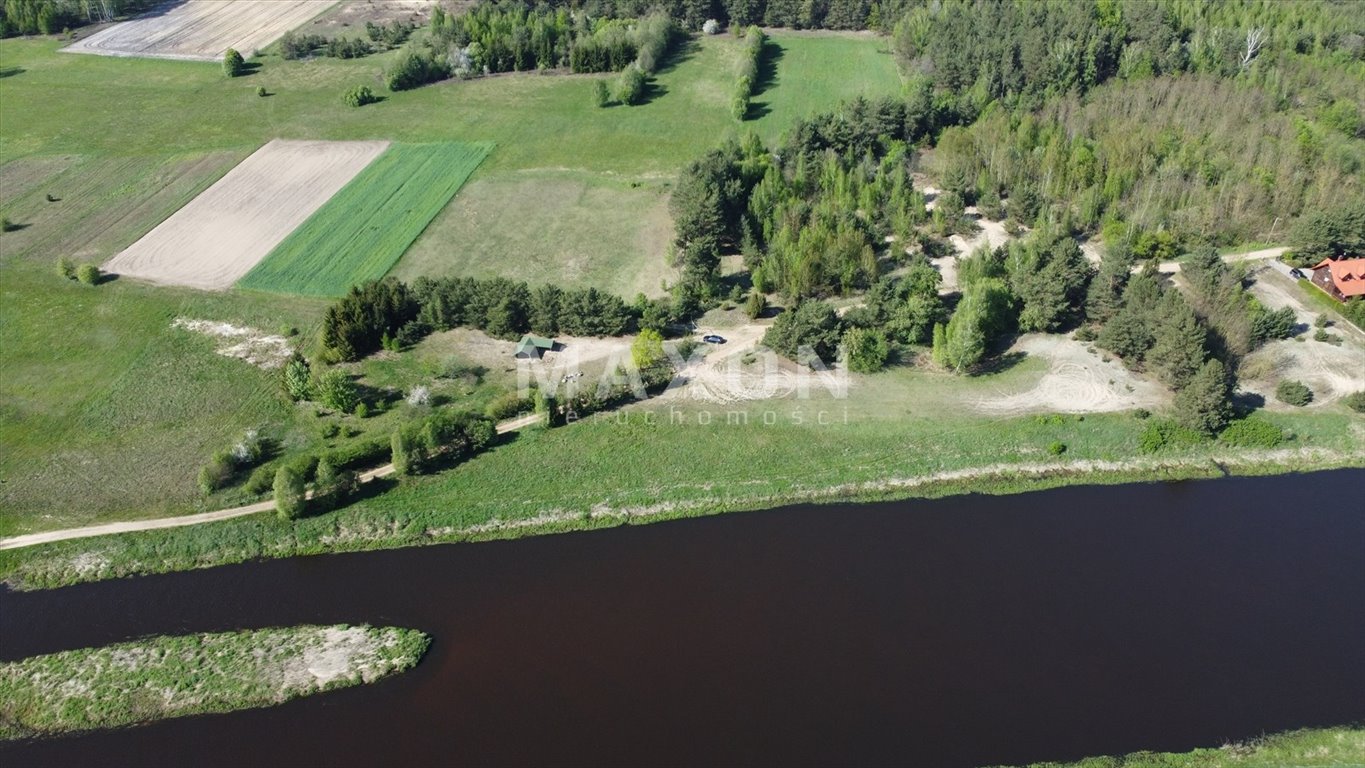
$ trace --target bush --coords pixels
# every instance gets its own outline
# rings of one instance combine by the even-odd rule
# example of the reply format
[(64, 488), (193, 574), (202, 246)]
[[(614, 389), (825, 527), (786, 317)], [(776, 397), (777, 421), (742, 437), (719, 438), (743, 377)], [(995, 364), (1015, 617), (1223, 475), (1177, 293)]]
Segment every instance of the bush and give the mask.
[(76, 274), (77, 279), (83, 284), (91, 286), (97, 285), (100, 281), (102, 274), (100, 270), (96, 265), (90, 264), (83, 264), (77, 269)]
[(263, 86), (257, 86), (256, 93), (258, 97), (265, 97), (269, 95), (267, 89)]
[(1340, 336), (1330, 333), (1324, 329), (1318, 329), (1315, 333), (1313, 337), (1315, 341), (1336, 345), (1340, 344), (1342, 340)]
[(1202, 442), (1205, 438), (1204, 434), (1197, 430), (1185, 427), (1168, 420), (1151, 421), (1139, 438), (1139, 449), (1144, 453), (1154, 453), (1166, 448), (1178, 448), (1191, 446)]
[(76, 279), (76, 265), (67, 257), (60, 257), (57, 262), (56, 266), (57, 274), (61, 277), (72, 280)]
[(599, 79), (594, 81), (593, 86), (593, 98), (594, 104), (598, 107), (607, 107), (610, 103), (610, 95), (608, 86), (604, 80)]
[(637, 369), (643, 370), (658, 364), (665, 359), (662, 334), (656, 330), (645, 329), (641, 331), (633, 342), (631, 349), (632, 361)]
[(308, 361), (296, 352), (295, 352), (281, 370), (280, 377), (281, 387), (288, 398), (295, 402), (309, 400), (312, 394), (311, 370)]
[(305, 510), (306, 496), (305, 479), (288, 466), (283, 466), (276, 473), (273, 486), (275, 504), (278, 515), (284, 520), (293, 520), (302, 516)]
[(317, 399), (320, 403), (329, 408), (342, 413), (352, 413), (360, 403), (358, 389), (348, 373), (338, 368), (332, 368), (325, 372), (318, 380), (314, 388)]
[(353, 412), (357, 419), (364, 419), (370, 417), (370, 409), (368, 404), (362, 401), (356, 404)]
[(889, 356), (889, 348), (885, 337), (880, 331), (869, 328), (853, 328), (844, 335), (844, 343), (847, 355), (847, 363), (850, 370), (863, 373), (872, 373), (882, 370)]
[(228, 77), (236, 77), (244, 73), (246, 69), (246, 63), (241, 54), (234, 49), (229, 48), (224, 54), (223, 65), (225, 73)]
[(385, 77), (387, 87), (394, 92), (413, 89), (429, 83), (435, 82), (449, 78), (451, 74), (450, 68), (430, 54), (414, 51), (410, 51), (403, 55)]
[(1306, 385), (1301, 382), (1293, 380), (1280, 381), (1276, 388), (1276, 396), (1281, 402), (1300, 407), (1308, 405), (1314, 398), (1312, 390)]
[(641, 102), (643, 98), (647, 79), (643, 70), (637, 65), (633, 63), (622, 70), (615, 83), (613, 95), (615, 101), (627, 105), (635, 105)]
[(7, 218), (0, 218), (0, 229), (4, 232), (11, 232), (20, 229), (20, 226), (16, 224), (6, 217)]
[(719, 22), (715, 19), (707, 19), (702, 26), (702, 32), (707, 35), (714, 35), (720, 33), (720, 27)]
[(768, 303), (766, 297), (761, 293), (754, 289), (750, 294), (745, 304), (745, 314), (751, 319), (757, 319), (768, 309)]
[(531, 411), (534, 405), (531, 399), (521, 397), (515, 392), (507, 392), (493, 399), (485, 409), (485, 413), (489, 418), (499, 421), (514, 417), (524, 412)]
[(1315, 328), (1326, 328), (1330, 323), (1330, 322), (1326, 315), (1319, 314), (1314, 321)]
[(313, 500), (316, 506), (321, 509), (334, 509), (344, 505), (354, 494), (358, 487), (358, 478), (354, 472), (335, 467), (328, 458), (323, 457), (319, 462), (316, 472)]
[(379, 100), (368, 85), (359, 85), (346, 90), (343, 96), (343, 102), (347, 105), (353, 107), (360, 107), (368, 104), (375, 103)]
[(244, 486), (245, 490), (252, 495), (261, 495), (271, 491), (276, 471), (275, 467), (264, 465), (253, 470)]
[(1360, 391), (1348, 395), (1341, 401), (1350, 409), (1358, 413), (1365, 413), (1365, 391)]
[(1219, 436), (1220, 441), (1236, 447), (1263, 447), (1268, 448), (1278, 446), (1284, 439), (1284, 433), (1282, 429), (1262, 419), (1254, 417), (1248, 417), (1231, 423)]
[(1055, 441), (1050, 443), (1047, 449), (1050, 454), (1055, 456), (1059, 456), (1066, 452), (1067, 446), (1063, 443), (1059, 441)]
[(214, 454), (199, 473), (198, 482), (201, 491), (206, 495), (210, 494), (226, 486), (232, 478), (236, 470), (236, 463), (231, 452), (224, 450)]

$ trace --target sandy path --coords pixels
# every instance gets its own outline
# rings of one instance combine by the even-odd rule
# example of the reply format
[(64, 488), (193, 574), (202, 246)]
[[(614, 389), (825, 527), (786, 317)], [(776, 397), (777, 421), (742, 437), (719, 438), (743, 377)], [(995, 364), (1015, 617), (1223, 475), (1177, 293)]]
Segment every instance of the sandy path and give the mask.
[(274, 140), (263, 146), (208, 189), (104, 265), (103, 270), (157, 283), (220, 291), (231, 286), (388, 147), (387, 141), (342, 142)]
[(202, 61), (220, 61), (229, 47), (248, 57), (335, 4), (336, 0), (189, 0), (181, 5), (152, 11), (137, 18), (110, 26), (63, 49), (66, 52), (128, 57), (142, 57)]
[[(60, 541), (123, 533), (181, 527), (221, 521), (274, 510), (275, 506), (273, 499), (239, 507), (191, 515), (104, 524), (100, 525), (41, 532), (0, 539), (0, 550), (21, 548)], [(499, 435), (539, 423), (541, 418), (537, 413), (498, 423), (496, 428)], [(394, 466), (390, 463), (363, 472), (358, 475), (359, 482), (363, 483), (394, 475)], [(306, 496), (312, 497), (311, 490)]]

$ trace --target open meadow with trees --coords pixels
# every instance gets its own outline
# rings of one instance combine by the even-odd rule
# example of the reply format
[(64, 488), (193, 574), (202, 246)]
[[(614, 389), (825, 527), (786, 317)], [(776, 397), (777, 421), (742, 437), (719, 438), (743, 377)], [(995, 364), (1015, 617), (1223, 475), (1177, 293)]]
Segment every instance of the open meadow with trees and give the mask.
[[(1246, 243), (1287, 243), (1296, 262), (1350, 253), (1360, 245), (1362, 30), (1344, 3), (1112, 1), (1064, 4), (731, 2), (483, 4), (443, 9), (422, 27), (356, 31), (347, 45), (295, 32), (226, 76), (220, 64), (62, 55), (54, 38), (0, 41), (0, 98), (17, 118), (0, 125), (0, 215), (0, 343), (5, 359), (0, 535), (276, 500), (278, 515), (0, 552), (0, 574), (30, 586), (303, 553), (509, 536), (837, 497), (921, 494), (1210, 474), (1210, 458), (1243, 472), (1359, 463), (1361, 441), (1345, 405), (1291, 387), (1269, 404), (1239, 395), (1240, 366), (1260, 348), (1305, 334), (1294, 314), (1258, 302), (1241, 267), (1219, 259), (1219, 249)], [(382, 217), (377, 182), (337, 196), (237, 288), (218, 293), (154, 286), (97, 272), (83, 285), (78, 264), (97, 266), (144, 235), (268, 140), (278, 137), (495, 148), (427, 169), (451, 186), (440, 195), (403, 197), (411, 222)], [(510, 397), (512, 359), (492, 367), (451, 341), (471, 333), (506, 342), (526, 334), (618, 338), (650, 360), (717, 317), (740, 326), (797, 366), (843, 364), (856, 373), (851, 397), (733, 404), (743, 423), (701, 422), (702, 405), (684, 404), (685, 428), (629, 419), (651, 410), (614, 390), (581, 404)], [(1007, 351), (1023, 333), (1066, 339), (1162, 393), (1152, 411), (985, 413), (969, 404), (1048, 374), (1042, 361)], [(246, 329), (287, 350), (267, 368), (221, 354), (221, 340), (173, 325), (181, 317)], [(625, 424), (591, 420), (497, 438), (493, 423), (535, 411), (560, 424), (568, 413), (618, 406)], [(1011, 233), (1007, 242), (953, 255), (987, 221)], [(355, 474), (391, 460), (402, 478), (359, 487)], [(29, 25), (30, 5), (8, 0), (4, 23)], [(352, 260), (341, 243), (359, 230), (373, 247)], [(652, 364), (646, 386), (659, 391), (673, 370)], [(821, 411), (764, 425), (771, 409)], [(461, 202), (472, 190), (497, 196), (483, 207)]]

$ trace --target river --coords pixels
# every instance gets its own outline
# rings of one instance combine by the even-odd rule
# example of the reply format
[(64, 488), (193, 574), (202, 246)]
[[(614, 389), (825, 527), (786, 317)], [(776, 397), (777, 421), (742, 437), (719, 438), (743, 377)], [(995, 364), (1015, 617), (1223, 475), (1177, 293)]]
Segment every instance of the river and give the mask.
[(878, 504), (806, 506), (511, 541), (292, 559), (93, 584), (40, 593), (0, 593), (0, 659), (108, 643), (145, 635), (307, 623), (364, 622), (421, 628), (436, 638), (424, 663), (401, 677), (262, 710), (174, 720), (139, 728), (0, 747), (5, 765), (388, 765), (398, 762), (495, 765), (863, 765), (970, 766), (1152, 750), (1185, 750), (1297, 727), (1361, 722), (1365, 712), (1365, 469), (1312, 474), (1052, 490), (1007, 497), (968, 496)]

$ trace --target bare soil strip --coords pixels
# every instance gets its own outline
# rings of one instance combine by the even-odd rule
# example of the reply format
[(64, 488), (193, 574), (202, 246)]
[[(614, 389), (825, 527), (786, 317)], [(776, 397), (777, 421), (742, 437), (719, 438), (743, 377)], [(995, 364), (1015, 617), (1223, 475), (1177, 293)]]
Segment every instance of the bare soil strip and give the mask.
[(115, 24), (63, 49), (67, 52), (114, 56), (160, 58), (197, 61), (218, 61), (230, 47), (247, 56), (272, 43), (285, 33), (305, 23), (335, 4), (335, 0), (189, 0), (183, 4), (159, 8), (132, 20)]
[(257, 151), (199, 196), (103, 266), (106, 271), (157, 283), (213, 290), (228, 289), (389, 146), (385, 141), (343, 142), (273, 140)]

